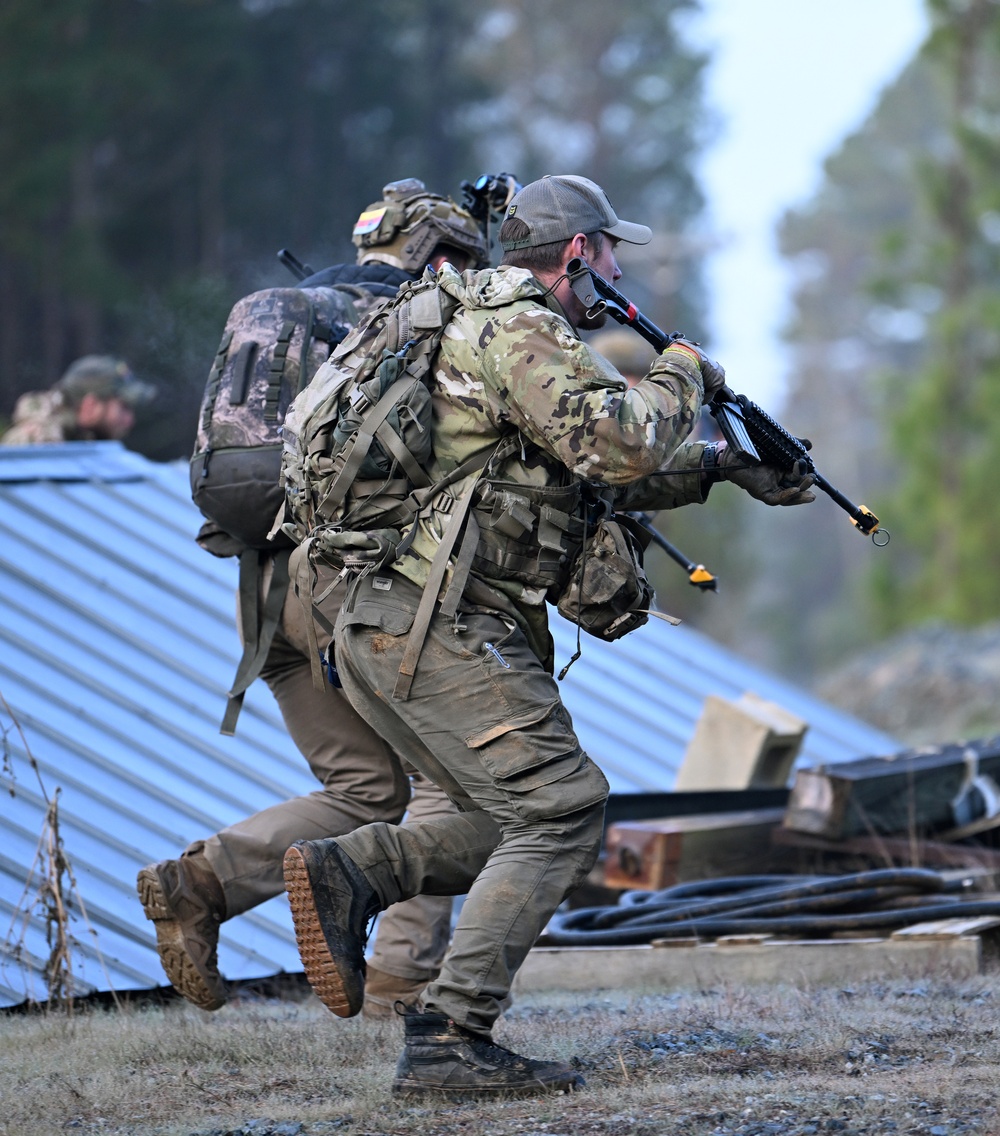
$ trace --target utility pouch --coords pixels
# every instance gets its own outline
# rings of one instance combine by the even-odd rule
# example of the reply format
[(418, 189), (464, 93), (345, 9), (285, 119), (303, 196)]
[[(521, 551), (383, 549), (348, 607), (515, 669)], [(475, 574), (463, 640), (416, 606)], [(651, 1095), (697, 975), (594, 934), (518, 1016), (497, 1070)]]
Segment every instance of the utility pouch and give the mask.
[(653, 598), (653, 590), (644, 572), (642, 560), (643, 542), (625, 518), (608, 517), (598, 521), (586, 541), (569, 575), (569, 582), (557, 599), (556, 606), (561, 615), (601, 640), (613, 641), (646, 623)]

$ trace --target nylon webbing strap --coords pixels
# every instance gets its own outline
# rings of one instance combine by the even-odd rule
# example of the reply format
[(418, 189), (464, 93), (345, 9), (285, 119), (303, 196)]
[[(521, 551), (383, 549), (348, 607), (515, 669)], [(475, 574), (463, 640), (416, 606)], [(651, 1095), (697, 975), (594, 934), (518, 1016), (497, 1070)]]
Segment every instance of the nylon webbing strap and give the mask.
[(264, 416), (266, 421), (276, 422), (278, 418), (278, 409), (287, 356), (296, 325), (294, 321), (285, 320), (276, 341), (272, 360), (270, 365), (268, 386), (265, 398)]
[(299, 376), (296, 393), (301, 392), (307, 384), (309, 379), (309, 351), (314, 333), (316, 312), (314, 305), (310, 302), (308, 306), (308, 312), (305, 325), (300, 359)]
[(224, 333), (214, 360), (206, 386), (206, 397), (204, 411), (201, 423), (201, 430), (207, 431), (211, 423), (221, 383), (222, 372), (224, 368), (233, 336), (233, 331), (229, 330)]
[[(415, 501), (418, 510), (438, 495), (444, 489), (468, 475), (483, 469), (491, 460), (501, 460), (516, 451), (516, 445), (508, 442), (493, 448), (487, 446), (476, 452), (455, 468), (424, 491), (411, 494), (408, 500)], [(416, 534), (416, 524), (413, 524), (398, 545), (396, 551), (396, 559), (400, 558), (409, 548)]]
[(455, 615), (469, 575), (479, 541), (480, 531), (476, 516), (469, 514), (464, 537), (452, 571), (452, 578), (440, 607), (440, 613), (449, 618)]
[(418, 488), (425, 488), (431, 484), (431, 480), (395, 431), (387, 422), (382, 422), (375, 433), (381, 443), (392, 455), (402, 468), (410, 482)]
[(453, 548), (469, 511), (478, 479), (469, 484), (455, 508), (432, 562), (429, 574), (410, 631), (392, 696), (394, 700), (404, 701), (408, 698), (421, 652), (431, 621)]
[(310, 536), (298, 549), (298, 559), (294, 583), (295, 592), (304, 613), (312, 683), (315, 689), (320, 690), (324, 689), (324, 680), (322, 670), (316, 624), (312, 594), (312, 578), (311, 551), (313, 540)]
[(226, 711), (219, 732), (229, 736), (234, 734), (246, 690), (261, 672), (268, 656), (280, 619), (289, 582), (289, 564), (290, 550), (283, 550), (273, 556), (271, 578), (261, 611), (259, 593), (262, 571), (262, 553), (252, 549), (243, 552), (240, 557), (239, 599), (244, 650), (228, 698)]
[[(317, 512), (329, 516), (330, 507), (336, 508), (346, 496), (364, 459), (368, 454), (376, 432), (398, 401), (400, 394), (397, 384), (393, 384), (381, 397), (378, 402), (365, 413), (362, 423), (354, 437), (354, 443), (348, 458), (322, 501), (317, 507)], [(411, 388), (418, 381), (412, 380)]]
[(234, 361), (229, 400), (230, 405), (241, 405), (245, 403), (248, 391), (250, 375), (255, 354), (258, 349), (258, 344), (252, 340), (247, 340), (240, 346)]
[[(449, 619), (456, 614), (479, 545), (480, 527), (474, 514), (470, 513), (467, 519), (465, 532), (459, 552), (453, 567), (452, 578), (440, 607), (440, 613)], [(496, 448), (490, 460), (502, 459), (515, 451), (517, 447), (515, 443), (509, 441)], [(478, 454), (468, 461), (478, 461), (482, 455)]]

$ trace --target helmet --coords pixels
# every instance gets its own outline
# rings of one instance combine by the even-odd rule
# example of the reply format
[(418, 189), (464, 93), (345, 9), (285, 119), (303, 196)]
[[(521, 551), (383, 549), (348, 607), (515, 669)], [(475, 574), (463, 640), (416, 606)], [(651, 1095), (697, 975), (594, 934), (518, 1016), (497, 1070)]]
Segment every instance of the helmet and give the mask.
[(125, 362), (112, 356), (88, 355), (78, 359), (70, 365), (55, 386), (72, 406), (78, 406), (89, 392), (102, 400), (117, 399), (134, 408), (146, 404), (155, 397), (156, 388), (150, 384), (139, 381)]
[(358, 250), (357, 259), (359, 264), (379, 261), (415, 274), (422, 272), (437, 245), (447, 244), (468, 254), (472, 268), (486, 266), (488, 253), (483, 236), (472, 215), (451, 200), (429, 192), (422, 181), (411, 178), (387, 184), (382, 191), (383, 197), (362, 212), (353, 229), (352, 240)]

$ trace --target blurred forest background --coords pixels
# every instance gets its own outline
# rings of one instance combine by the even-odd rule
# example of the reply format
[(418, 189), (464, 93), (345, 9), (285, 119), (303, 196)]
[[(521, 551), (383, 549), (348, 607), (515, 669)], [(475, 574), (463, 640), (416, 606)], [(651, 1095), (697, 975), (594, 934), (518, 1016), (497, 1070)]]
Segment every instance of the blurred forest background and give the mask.
[[(639, 0), (613, 7), (594, 0), (492, 0), (486, 6), (434, 0), (148, 0), (4, 0), (0, 19), (0, 421), (23, 391), (49, 386), (80, 353), (114, 351), (163, 390), (154, 415), (141, 422), (127, 444), (157, 461), (189, 456), (204, 381), (228, 308), (249, 290), (292, 281), (274, 254), (285, 246), (317, 268), (352, 257), (352, 221), (388, 181), (412, 175), (459, 201), (461, 180), (508, 170), (525, 182), (546, 172), (584, 172), (605, 186), (620, 213), (652, 225), (655, 242), (622, 256), (626, 291), (656, 323), (710, 341), (700, 267), (711, 241), (694, 170), (715, 127), (701, 88), (707, 58), (684, 29), (699, 0)], [(928, 0), (933, 31), (861, 129), (830, 156), (816, 197), (784, 218), (779, 239), (797, 279), (788, 337), (796, 361), (779, 414), (790, 430), (811, 437), (818, 466), (832, 483), (879, 514), (893, 535), (888, 549), (875, 550), (826, 497), (807, 509), (770, 510), (721, 485), (705, 507), (659, 518), (670, 539), (721, 577), (719, 597), (690, 590), (675, 565), (649, 554), (663, 605), (742, 653), (802, 681), (814, 681), (890, 636), (930, 626), (983, 627), (1000, 617), (991, 559), (1000, 545), (1000, 497), (991, 483), (1000, 448), (1000, 7), (995, 0)], [(781, 154), (762, 147), (760, 177)]]

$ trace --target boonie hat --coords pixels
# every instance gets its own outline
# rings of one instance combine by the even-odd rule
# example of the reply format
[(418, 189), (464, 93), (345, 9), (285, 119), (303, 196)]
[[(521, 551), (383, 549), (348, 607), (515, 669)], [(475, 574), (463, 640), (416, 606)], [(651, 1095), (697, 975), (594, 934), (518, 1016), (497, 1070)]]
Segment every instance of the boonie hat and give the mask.
[(593, 181), (578, 175), (548, 175), (525, 186), (512, 200), (506, 211), (505, 219), (515, 217), (527, 225), (530, 231), (529, 236), (516, 240), (502, 240), (502, 246), (505, 251), (568, 240), (577, 233), (603, 232), (619, 240), (634, 244), (646, 244), (651, 240), (652, 232), (647, 226), (619, 220), (605, 192)]
[(124, 361), (110, 356), (88, 355), (74, 361), (56, 384), (56, 389), (62, 391), (72, 403), (77, 404), (90, 392), (103, 400), (114, 398), (133, 408), (149, 402), (156, 396), (156, 389), (153, 385), (137, 380), (128, 366)]

